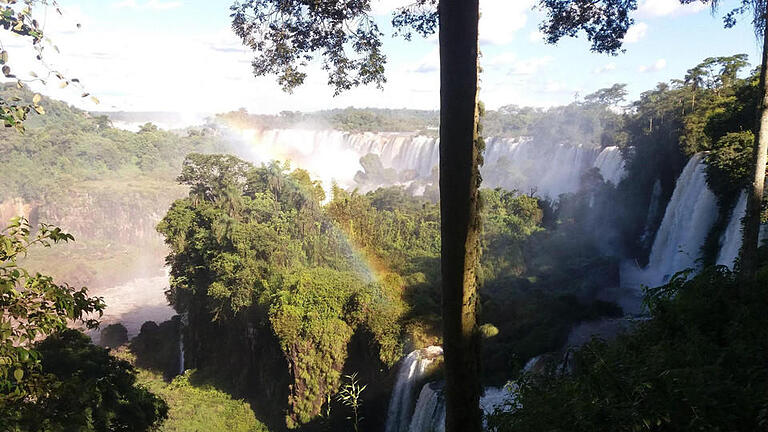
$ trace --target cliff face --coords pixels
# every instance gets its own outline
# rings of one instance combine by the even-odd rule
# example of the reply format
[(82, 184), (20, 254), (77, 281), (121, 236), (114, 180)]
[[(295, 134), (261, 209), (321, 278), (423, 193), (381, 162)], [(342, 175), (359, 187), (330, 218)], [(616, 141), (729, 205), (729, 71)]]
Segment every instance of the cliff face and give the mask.
[(75, 242), (44, 249), (35, 249), (25, 264), (33, 270), (53, 275), (57, 281), (87, 286), (94, 292), (110, 286), (127, 282), (138, 277), (163, 275), (164, 257), (167, 253), (162, 237), (156, 232), (155, 227), (167, 210), (173, 200), (183, 197), (187, 189), (173, 183), (154, 180), (133, 180), (126, 182), (86, 182), (67, 190), (57, 191), (35, 201), (26, 201), (17, 197), (7, 199), (0, 204), (0, 219), (5, 224), (13, 216), (21, 215), (29, 219), (33, 226), (43, 223), (55, 225), (75, 236)]

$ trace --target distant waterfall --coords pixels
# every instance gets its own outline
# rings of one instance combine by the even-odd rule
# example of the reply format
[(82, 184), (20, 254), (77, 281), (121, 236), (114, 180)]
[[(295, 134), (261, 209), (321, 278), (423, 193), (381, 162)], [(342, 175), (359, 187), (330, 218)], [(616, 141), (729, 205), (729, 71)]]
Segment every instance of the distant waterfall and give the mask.
[(759, 244), (763, 244), (764, 242), (768, 242), (768, 224), (764, 224), (760, 226), (759, 237)]
[(625, 164), (622, 154), (617, 146), (610, 146), (603, 149), (597, 157), (593, 165), (594, 167), (598, 168), (605, 181), (611, 183), (616, 187), (626, 175)]
[(183, 335), (180, 334), (179, 339), (179, 375), (183, 375), (185, 371), (185, 353), (184, 348)]
[(429, 365), (443, 354), (442, 348), (438, 346), (429, 347), (411, 352), (403, 361), (399, 369), (397, 378), (390, 401), (385, 432), (408, 432), (413, 408), (413, 403), (417, 383), (424, 377)]
[(178, 374), (183, 375), (185, 371), (185, 359), (184, 336), (184, 328), (188, 323), (188, 317), (187, 313), (180, 314), (179, 325), (179, 365)]
[[(248, 130), (240, 132), (246, 144), (242, 150), (250, 160), (257, 162), (268, 162), (272, 160), (290, 160), (293, 166), (306, 169), (328, 187), (333, 181), (345, 188), (356, 187), (355, 174), (363, 168), (358, 161), (361, 157), (371, 153), (378, 155), (384, 168), (393, 168), (400, 172), (411, 171), (418, 179), (428, 179), (439, 163), (439, 140), (435, 137), (425, 136), (412, 133), (352, 133), (330, 130), (271, 129), (262, 131)], [(500, 138), (488, 137), (486, 142), (482, 172), (485, 187), (501, 187), (528, 192), (533, 189), (541, 196), (557, 199), (560, 194), (578, 191), (583, 172), (595, 165), (599, 150), (579, 145), (553, 144), (543, 144), (527, 138)], [(604, 170), (604, 177), (613, 179), (620, 178), (623, 165), (619, 151), (606, 149), (598, 167)]]
[(484, 180), (483, 187), (500, 187), (528, 192), (533, 189), (541, 196), (556, 200), (560, 194), (574, 192), (579, 189), (583, 173), (593, 165), (598, 155), (598, 150), (579, 145), (575, 146), (562, 144), (554, 145), (544, 145), (529, 139), (513, 139), (487, 138), (484, 156), (484, 164), (480, 170)]
[(702, 247), (710, 230), (717, 219), (718, 209), (716, 198), (706, 184), (704, 153), (697, 153), (691, 158), (678, 178), (674, 191), (654, 240), (648, 265), (645, 269), (633, 271), (627, 266), (622, 267), (622, 284), (657, 286), (667, 282), (674, 273), (689, 268), (697, 268)]
[(747, 195), (746, 191), (742, 191), (737, 202), (732, 211), (727, 228), (723, 233), (720, 240), (721, 248), (717, 258), (717, 264), (727, 266), (732, 268), (740, 250), (742, 242), (742, 220), (746, 213)]

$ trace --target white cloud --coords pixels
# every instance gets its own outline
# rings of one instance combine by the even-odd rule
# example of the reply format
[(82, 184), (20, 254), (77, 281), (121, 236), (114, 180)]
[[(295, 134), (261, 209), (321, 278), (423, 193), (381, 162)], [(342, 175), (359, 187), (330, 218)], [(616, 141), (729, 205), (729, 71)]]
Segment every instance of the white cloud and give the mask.
[(534, 30), (529, 33), (528, 38), (530, 42), (537, 43), (544, 42), (545, 40), (545, 35), (539, 30)]
[(415, 2), (412, 0), (371, 0), (371, 13), (374, 15), (383, 16), (387, 16), (391, 15), (394, 11), (402, 7), (410, 5)]
[(646, 36), (648, 28), (647, 24), (643, 22), (639, 22), (629, 28), (623, 40), (626, 43), (635, 43), (637, 42)]
[(595, 74), (600, 74), (615, 70), (616, 69), (616, 65), (613, 61), (594, 69), (593, 72)]
[(653, 64), (649, 65), (643, 65), (638, 68), (638, 71), (642, 73), (653, 72), (659, 71), (665, 69), (667, 65), (667, 63), (665, 59), (662, 58), (657, 60)]
[(149, 0), (140, 4), (135, 0), (123, 0), (112, 4), (114, 7), (119, 8), (137, 9), (160, 10), (166, 10), (178, 8), (184, 4), (180, 1)]
[(481, 60), (481, 66), (487, 67), (508, 66), (514, 64), (517, 58), (513, 52), (505, 52), (495, 56), (486, 61)]
[(548, 93), (558, 93), (568, 91), (569, 87), (562, 81), (548, 80), (542, 89), (543, 92)]
[(545, 66), (551, 63), (555, 58), (548, 56), (526, 59), (515, 61), (508, 73), (510, 75), (532, 75), (540, 71)]
[(505, 45), (510, 43), (514, 38), (515, 33), (524, 27), (527, 22), (527, 15), (529, 14), (534, 3), (534, 0), (480, 0), (480, 7), (481, 16), (479, 26), (479, 35), (481, 44), (498, 45)]
[(694, 14), (708, 8), (708, 6), (701, 2), (697, 1), (687, 4), (681, 4), (679, 0), (645, 0), (640, 3), (638, 10), (638, 15), (642, 17), (652, 17), (675, 16), (690, 14)]
[(426, 55), (420, 60), (413, 65), (410, 66), (405, 69), (408, 72), (412, 72), (424, 74), (427, 73), (434, 73), (439, 71), (440, 62), (439, 61), (439, 48), (435, 47)]

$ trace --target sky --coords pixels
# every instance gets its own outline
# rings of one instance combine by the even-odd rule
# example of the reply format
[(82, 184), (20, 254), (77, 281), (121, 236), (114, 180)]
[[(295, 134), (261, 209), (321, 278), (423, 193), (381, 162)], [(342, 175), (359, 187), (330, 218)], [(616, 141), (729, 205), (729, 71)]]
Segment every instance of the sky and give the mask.
[[(373, 11), (386, 34), (383, 49), (388, 58), (387, 82), (382, 90), (371, 87), (358, 88), (336, 97), (327, 85), (325, 72), (312, 64), (306, 83), (291, 94), (283, 93), (273, 77), (253, 77), (250, 64), (253, 54), (243, 47), (230, 28), (230, 1), (192, 0), (59, 0), (63, 15), (40, 9), (38, 15), (59, 53), (48, 47), (44, 60), (70, 78), (77, 77), (86, 91), (100, 99), (100, 105), (80, 96), (83, 91), (72, 86), (61, 89), (55, 79), (46, 86), (32, 84), (34, 90), (92, 111), (167, 111), (187, 113), (215, 113), (245, 108), (252, 113), (276, 113), (284, 110), (309, 111), (350, 106), (425, 109), (438, 109), (439, 102), (438, 46), (436, 37), (407, 41), (391, 38), (390, 12), (407, 0), (374, 0)], [(625, 52), (616, 56), (590, 53), (587, 38), (565, 39), (555, 46), (544, 43), (538, 30), (543, 15), (532, 8), (535, 0), (481, 0), (480, 40), (482, 69), (480, 97), (491, 110), (508, 104), (543, 107), (566, 104), (578, 97), (617, 83), (626, 83), (630, 100), (659, 83), (680, 77), (706, 57), (747, 53), (753, 66), (758, 65), (760, 49), (746, 15), (734, 29), (723, 29), (721, 15), (737, 4), (732, 0), (721, 1), (720, 13), (713, 16), (707, 6), (697, 3), (681, 6), (678, 0), (640, 0), (634, 24), (625, 38)], [(27, 69), (41, 75), (47, 72), (36, 60), (24, 40), (3, 33), (0, 41), (10, 54), (10, 63), (19, 76), (25, 76)]]

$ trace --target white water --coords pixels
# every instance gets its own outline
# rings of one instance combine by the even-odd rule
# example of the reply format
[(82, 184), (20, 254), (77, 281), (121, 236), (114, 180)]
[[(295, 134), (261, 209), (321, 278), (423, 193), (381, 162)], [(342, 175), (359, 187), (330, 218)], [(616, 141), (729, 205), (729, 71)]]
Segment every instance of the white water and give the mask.
[(446, 412), (441, 383), (425, 383), (420, 393), (408, 431), (411, 432), (440, 432), (445, 431), (445, 420)]
[(605, 181), (612, 183), (615, 187), (626, 177), (625, 162), (621, 153), (617, 146), (610, 146), (603, 149), (597, 157), (593, 165), (594, 167), (598, 168)]
[(742, 191), (736, 204), (732, 211), (728, 225), (722, 235), (720, 241), (721, 248), (716, 261), (717, 265), (724, 265), (732, 268), (740, 250), (742, 242), (742, 220), (746, 213), (747, 196), (746, 191)]
[[(374, 187), (380, 185), (359, 185), (354, 181), (355, 174), (362, 169), (358, 159), (368, 154), (377, 154), (385, 169), (392, 168), (401, 173), (410, 172), (420, 179), (425, 180), (430, 178), (433, 171), (439, 165), (439, 142), (436, 138), (408, 133), (349, 133), (331, 130), (274, 129), (261, 131), (248, 129), (240, 131), (244, 143), (243, 153), (253, 162), (268, 162), (272, 160), (290, 160), (293, 166), (303, 168), (322, 181), (326, 189), (334, 182), (343, 188)], [(543, 145), (528, 139), (487, 138), (484, 156), (484, 165), (481, 169), (485, 187), (501, 187), (525, 191), (536, 190), (539, 195), (556, 199), (560, 194), (579, 190), (581, 174), (594, 165), (598, 156), (598, 150), (576, 145)], [(611, 171), (611, 179), (618, 175), (616, 164), (623, 166), (618, 158), (604, 156), (601, 167)], [(401, 179), (399, 184), (410, 184), (409, 180)], [(606, 155), (616, 153), (609, 150)]]
[[(446, 408), (443, 393), (443, 384), (438, 382), (432, 382), (424, 385), (419, 395), (409, 427), (407, 432), (444, 432), (445, 428)], [(514, 393), (507, 387), (486, 387), (483, 394), (480, 399), (479, 405), (484, 415), (488, 415), (494, 413), (497, 408), (502, 408), (515, 398)]]
[(178, 371), (179, 375), (183, 375), (186, 369), (185, 366), (185, 359), (184, 336), (184, 329), (188, 324), (188, 316), (186, 312), (180, 315), (179, 324), (179, 367)]
[(759, 244), (763, 244), (764, 242), (768, 242), (768, 224), (763, 224), (760, 229), (759, 236)]
[[(429, 382), (423, 385), (419, 393), (414, 406), (413, 398), (418, 389), (414, 387), (423, 378), (428, 366), (443, 354), (442, 347), (432, 346), (421, 350), (417, 350), (406, 356), (400, 367), (392, 395), (389, 408), (385, 432), (444, 432), (446, 414), (442, 382)], [(481, 397), (479, 405), (485, 414), (493, 413), (495, 409), (514, 399), (514, 394), (506, 387), (499, 388), (493, 387), (486, 387)], [(535, 363), (536, 357), (531, 364)]]
[(397, 379), (391, 396), (385, 430), (387, 432), (408, 432), (413, 409), (413, 399), (417, 390), (416, 385), (423, 377), (434, 360), (442, 356), (443, 350), (438, 345), (411, 352), (402, 362), (398, 371)]
[(598, 155), (598, 150), (578, 145), (574, 146), (562, 144), (556, 145), (543, 145), (528, 139), (500, 139), (488, 138), (486, 142), (486, 149), (484, 155), (484, 164), (481, 170), (484, 181), (483, 186), (491, 188), (500, 187), (511, 190), (516, 189), (526, 193), (534, 189), (539, 196), (557, 199), (560, 194), (576, 192), (581, 184), (581, 177), (588, 168), (592, 167)]
[(654, 240), (648, 264), (644, 269), (633, 268), (632, 263), (625, 263), (622, 267), (622, 285), (638, 288), (640, 285), (657, 286), (666, 282), (677, 272), (688, 268), (699, 269), (697, 261), (701, 255), (701, 249), (711, 228), (717, 219), (718, 209), (715, 195), (710, 191), (706, 183), (704, 153), (698, 153), (691, 158), (677, 180), (674, 191)]
[[(94, 292), (93, 294), (104, 298), (107, 307), (100, 321), (103, 329), (107, 324), (120, 323), (126, 327), (129, 339), (138, 335), (141, 325), (147, 321), (154, 321), (160, 323), (171, 318), (176, 313), (168, 304), (165, 293), (169, 285), (168, 274), (161, 276), (135, 279), (127, 283)], [(94, 332), (91, 337), (97, 342), (99, 332)]]

